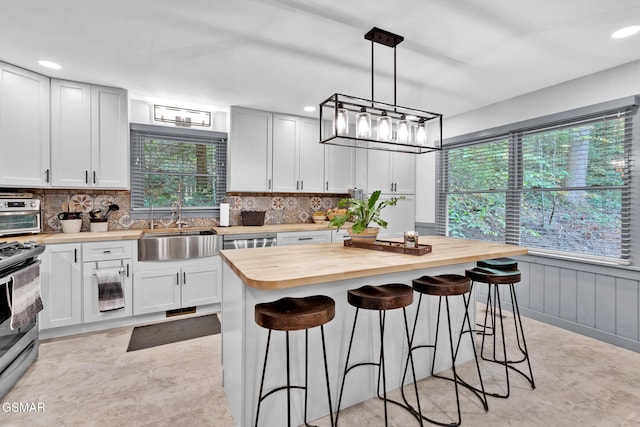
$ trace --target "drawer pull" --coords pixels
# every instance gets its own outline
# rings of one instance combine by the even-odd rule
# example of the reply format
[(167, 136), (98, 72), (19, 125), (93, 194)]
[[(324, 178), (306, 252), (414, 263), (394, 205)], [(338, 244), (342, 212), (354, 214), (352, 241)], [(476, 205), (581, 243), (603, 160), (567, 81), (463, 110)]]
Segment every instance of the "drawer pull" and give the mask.
[(103, 253), (106, 254), (110, 254), (111, 252), (111, 250), (104, 250)]
[(313, 237), (299, 237), (298, 240), (299, 241), (313, 240)]

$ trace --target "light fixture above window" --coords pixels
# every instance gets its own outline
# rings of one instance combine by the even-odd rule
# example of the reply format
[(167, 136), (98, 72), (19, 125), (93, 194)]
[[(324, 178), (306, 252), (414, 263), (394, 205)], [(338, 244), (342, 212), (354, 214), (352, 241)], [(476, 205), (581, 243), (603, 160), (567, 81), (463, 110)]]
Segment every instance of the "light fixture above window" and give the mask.
[[(365, 39), (371, 41), (371, 100), (335, 93), (320, 104), (320, 123), (331, 120), (333, 125), (329, 131), (326, 126), (320, 126), (320, 143), (326, 144), (386, 151), (393, 151), (419, 154), (441, 149), (442, 133), (442, 114), (425, 111), (397, 105), (396, 92), (396, 46), (405, 39), (401, 36), (375, 27), (365, 34)], [(394, 86), (394, 104), (376, 101), (374, 97), (374, 42), (393, 48), (394, 62), (393, 82)], [(427, 127), (432, 128), (440, 136), (429, 143), (427, 136)], [(354, 119), (355, 127), (349, 128), (350, 115)], [(375, 122), (375, 129), (371, 128)]]
[(159, 105), (154, 105), (154, 120), (160, 122), (173, 123), (177, 126), (189, 127), (193, 126), (204, 127), (211, 127), (211, 112)]

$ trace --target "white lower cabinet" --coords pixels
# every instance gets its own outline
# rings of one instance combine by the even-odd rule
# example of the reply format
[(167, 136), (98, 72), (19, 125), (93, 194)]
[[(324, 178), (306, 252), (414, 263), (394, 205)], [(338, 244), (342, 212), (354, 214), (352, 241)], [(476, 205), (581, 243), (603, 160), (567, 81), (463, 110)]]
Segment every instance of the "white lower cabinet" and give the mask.
[[(89, 262), (83, 263), (83, 322), (86, 323), (112, 319), (132, 316), (133, 312), (131, 259), (121, 260)], [(120, 276), (124, 297), (124, 308), (101, 312), (99, 305), (99, 292), (96, 273), (97, 269), (111, 269), (118, 270)]]
[[(41, 281), (43, 308), (39, 318), (41, 330), (74, 325), (131, 316), (133, 308), (132, 293), (132, 255), (136, 241), (107, 241), (81, 244), (59, 244), (47, 245), (42, 258)], [(95, 273), (97, 269), (117, 269), (120, 274), (124, 298), (124, 308), (103, 312), (99, 308), (97, 279)]]
[(133, 315), (138, 315), (216, 303), (221, 300), (220, 288), (221, 282), (221, 260), (219, 256), (175, 261), (137, 262), (134, 267)]
[(39, 315), (40, 330), (44, 329), (75, 325), (82, 323), (82, 279), (81, 244), (57, 244), (55, 245), (47, 245), (42, 256), (41, 273), (41, 288), (43, 308)]

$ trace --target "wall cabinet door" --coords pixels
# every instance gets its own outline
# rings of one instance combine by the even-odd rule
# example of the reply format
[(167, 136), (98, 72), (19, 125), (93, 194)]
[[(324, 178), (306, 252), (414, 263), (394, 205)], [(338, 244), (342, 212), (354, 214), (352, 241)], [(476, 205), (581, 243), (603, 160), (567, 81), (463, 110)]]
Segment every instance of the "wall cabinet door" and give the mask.
[(228, 182), (228, 191), (272, 191), (272, 122), (273, 114), (268, 112), (231, 107), (231, 122), (229, 142)]
[(180, 274), (179, 270), (173, 269), (160, 269), (153, 271), (143, 271), (134, 273), (134, 293), (133, 297), (134, 301), (133, 314), (137, 315), (158, 312), (180, 308), (181, 282)]
[(311, 192), (322, 192), (324, 179), (324, 147), (318, 142), (319, 136), (319, 120), (274, 114), (273, 143), (273, 191), (292, 192), (300, 191)]
[(44, 309), (39, 313), (40, 330), (51, 328), (74, 325), (82, 323), (82, 297), (81, 244), (58, 244), (56, 245), (47, 245), (42, 257), (41, 274), (41, 289)]
[(392, 181), (394, 184), (394, 193), (403, 194), (415, 194), (415, 184), (416, 176), (415, 172), (416, 164), (416, 155), (408, 153), (391, 153), (391, 159)]
[(50, 119), (49, 114), (50, 106), (49, 79), (48, 77), (0, 62), (0, 185), (15, 187), (49, 187), (50, 159)]
[(354, 172), (355, 168), (356, 148), (330, 145), (326, 145), (325, 150), (325, 192), (340, 193), (345, 193), (350, 189), (355, 188), (355, 176)]
[(129, 132), (127, 106), (127, 92), (123, 89), (91, 85), (91, 171), (90, 182), (92, 186), (103, 188), (120, 188), (125, 189), (129, 188)]
[(189, 307), (216, 303), (221, 301), (221, 294), (220, 290), (221, 282), (221, 264), (214, 268), (210, 266), (199, 265), (201, 266), (182, 267), (182, 307)]
[(298, 174), (300, 182), (300, 191), (309, 192), (322, 192), (324, 181), (324, 166), (325, 162), (324, 153), (324, 145), (319, 143), (319, 120), (301, 118), (299, 122), (300, 129), (298, 167)]
[(126, 90), (60, 80), (53, 80), (51, 87), (52, 107), (51, 111), (52, 183), (53, 187), (80, 188), (86, 187), (103, 188), (121, 188), (125, 189), (129, 187), (129, 159), (127, 101)]
[[(133, 316), (133, 301), (132, 278), (131, 259), (119, 260), (92, 262), (83, 262), (83, 322), (86, 323), (112, 319)], [(99, 293), (96, 272), (97, 268), (102, 269), (114, 269), (119, 271), (124, 297), (124, 308), (102, 312), (100, 311), (99, 302)]]
[(52, 186), (78, 188), (89, 187), (91, 168), (91, 86), (88, 84), (52, 79), (51, 84), (51, 157), (52, 171), (51, 180)]
[(376, 190), (380, 190), (384, 193), (415, 194), (415, 154), (370, 150), (367, 154), (368, 159), (367, 170), (367, 186), (368, 192), (372, 192)]
[(300, 191), (300, 180), (298, 174), (300, 123), (296, 117), (276, 115), (273, 117), (273, 190), (279, 192), (291, 192)]

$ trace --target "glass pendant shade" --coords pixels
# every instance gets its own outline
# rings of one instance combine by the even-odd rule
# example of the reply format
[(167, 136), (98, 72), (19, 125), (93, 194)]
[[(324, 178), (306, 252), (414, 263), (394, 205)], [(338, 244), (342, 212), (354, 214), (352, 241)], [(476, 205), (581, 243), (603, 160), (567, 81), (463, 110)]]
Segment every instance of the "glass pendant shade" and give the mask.
[(371, 136), (371, 115), (364, 109), (362, 109), (361, 112), (356, 115), (356, 137), (359, 138), (369, 139)]
[(410, 135), (410, 127), (409, 123), (403, 115), (397, 125), (397, 143), (409, 143), (411, 138)]
[(380, 141), (390, 141), (392, 137), (392, 119), (383, 112), (381, 116), (377, 120), (377, 139)]
[(349, 127), (348, 126), (348, 115), (347, 110), (339, 106), (335, 120), (336, 121), (335, 126), (338, 135), (347, 135)]
[(425, 123), (422, 121), (417, 125), (416, 130), (416, 143), (419, 145), (425, 145), (427, 137), (426, 132), (426, 128)]

